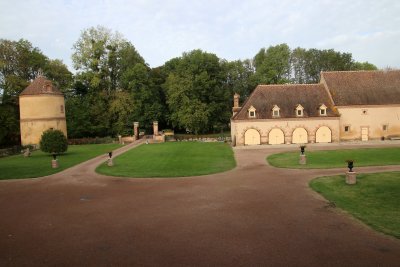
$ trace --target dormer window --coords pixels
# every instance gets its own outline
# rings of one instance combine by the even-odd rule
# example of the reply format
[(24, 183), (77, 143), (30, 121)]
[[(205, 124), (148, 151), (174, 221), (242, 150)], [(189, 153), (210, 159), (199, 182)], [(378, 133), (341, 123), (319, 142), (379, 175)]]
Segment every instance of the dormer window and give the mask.
[(323, 103), (321, 106), (320, 104), (319, 110), (319, 114), (322, 116), (326, 116), (327, 114), (327, 108)]
[(298, 117), (303, 117), (304, 113), (303, 110), (305, 109), (299, 104), (298, 104), (295, 110), (297, 118)]
[(248, 117), (251, 118), (256, 118), (256, 110), (252, 105), (248, 110)]
[(273, 109), (272, 107), (272, 117), (280, 117), (280, 109), (277, 105), (274, 105)]

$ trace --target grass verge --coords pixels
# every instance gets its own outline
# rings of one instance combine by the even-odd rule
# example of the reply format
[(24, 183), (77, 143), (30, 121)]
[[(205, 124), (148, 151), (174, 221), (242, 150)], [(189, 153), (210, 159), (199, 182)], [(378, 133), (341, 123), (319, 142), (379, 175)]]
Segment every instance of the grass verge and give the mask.
[(34, 151), (31, 156), (26, 158), (21, 155), (17, 155), (1, 158), (0, 159), (0, 180), (8, 179), (29, 178), (40, 177), (56, 173), (73, 166), (107, 152), (122, 146), (118, 144), (97, 144), (95, 145), (70, 145), (67, 152), (57, 157), (59, 162), (59, 168), (55, 169), (51, 168), (51, 162), (52, 158), (49, 154), (38, 151)]
[(328, 200), (334, 203), (338, 207), (344, 210), (373, 228), (378, 231), (400, 238), (400, 172), (386, 172), (388, 173), (357, 174), (357, 184), (353, 185), (346, 185), (344, 175), (328, 177), (323, 177), (315, 179), (310, 182), (310, 187), (317, 192), (321, 194)]
[(355, 168), (363, 166), (372, 166), (395, 165), (400, 164), (400, 148), (396, 147), (397, 148), (377, 148), (355, 149), (334, 150), (316, 151), (306, 151), (307, 161), (307, 165), (299, 165), (299, 151), (282, 153), (270, 155), (267, 159), (268, 163), (273, 166), (283, 168), (338, 168), (347, 166), (346, 160), (353, 159)]
[(127, 177), (179, 177), (203, 175), (226, 171), (234, 168), (236, 164), (231, 147), (225, 143), (209, 142), (211, 143), (195, 142), (169, 142), (157, 144), (144, 144), (121, 155), (114, 159), (114, 167), (109, 167), (104, 164), (100, 165), (95, 171), (107, 175)]

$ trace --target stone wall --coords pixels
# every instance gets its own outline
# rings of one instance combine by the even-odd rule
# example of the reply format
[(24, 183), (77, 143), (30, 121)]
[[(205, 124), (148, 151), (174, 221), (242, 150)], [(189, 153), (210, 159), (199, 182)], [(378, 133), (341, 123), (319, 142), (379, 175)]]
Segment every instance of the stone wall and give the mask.
[(339, 142), (339, 117), (327, 117), (325, 118), (303, 118), (258, 120), (254, 119), (236, 121), (232, 120), (231, 123), (231, 137), (233, 144), (240, 146), (245, 144), (245, 134), (248, 129), (255, 129), (260, 135), (260, 144), (268, 144), (273, 140), (269, 140), (269, 133), (274, 129), (279, 129), (283, 131), (284, 137), (284, 143), (291, 144), (293, 133), (297, 128), (303, 128), (306, 130), (308, 143), (314, 143), (316, 140), (316, 132), (320, 127), (325, 126), (331, 130), (332, 136), (332, 142)]
[[(400, 105), (390, 105), (386, 106), (355, 106), (337, 107), (340, 114), (341, 114), (340, 125), (340, 140), (361, 140), (362, 136), (362, 128), (367, 128), (366, 132), (368, 133), (368, 139), (381, 139), (381, 137), (400, 136)], [(348, 126), (348, 131), (344, 131), (346, 126)], [(384, 125), (388, 126), (386, 130), (384, 130)]]

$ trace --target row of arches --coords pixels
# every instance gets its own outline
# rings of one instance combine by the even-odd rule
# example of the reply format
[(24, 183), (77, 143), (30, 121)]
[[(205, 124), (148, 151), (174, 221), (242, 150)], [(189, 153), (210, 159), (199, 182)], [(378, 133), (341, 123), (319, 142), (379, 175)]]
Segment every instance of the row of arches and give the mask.
[[(329, 127), (325, 126), (320, 126), (317, 130), (315, 134), (315, 143), (328, 143), (332, 141), (332, 133)], [(285, 136), (283, 131), (278, 128), (273, 128), (268, 134), (268, 144), (285, 144)], [(308, 137), (308, 132), (303, 128), (296, 128), (292, 134), (292, 144), (304, 144), (309, 142)], [(259, 132), (255, 129), (251, 128), (245, 132), (245, 145), (257, 145), (261, 144), (261, 137)]]

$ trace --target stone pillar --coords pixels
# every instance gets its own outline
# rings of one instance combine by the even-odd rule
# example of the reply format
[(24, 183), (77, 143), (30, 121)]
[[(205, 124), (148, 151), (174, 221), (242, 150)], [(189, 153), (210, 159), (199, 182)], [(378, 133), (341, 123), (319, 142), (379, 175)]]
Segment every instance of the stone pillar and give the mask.
[(154, 121), (153, 124), (153, 135), (158, 136), (158, 121)]
[(311, 133), (309, 135), (309, 142), (311, 143), (315, 143), (315, 138), (316, 138), (315, 134)]
[(133, 127), (134, 125), (134, 139), (137, 140), (139, 139), (139, 122), (134, 122)]
[(299, 161), (300, 166), (301, 165), (305, 165), (307, 161), (306, 155), (302, 154), (300, 154)]
[(356, 184), (357, 180), (356, 182), (356, 172), (348, 172), (350, 171), (346, 172), (346, 184), (347, 184), (351, 185)]
[(59, 166), (59, 164), (57, 159), (53, 159), (51, 162), (52, 168), (58, 168)]

